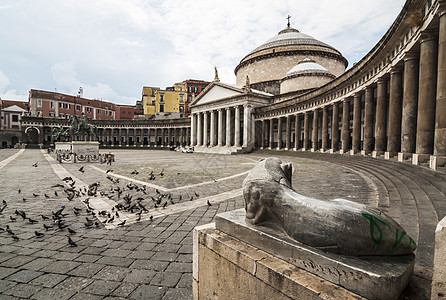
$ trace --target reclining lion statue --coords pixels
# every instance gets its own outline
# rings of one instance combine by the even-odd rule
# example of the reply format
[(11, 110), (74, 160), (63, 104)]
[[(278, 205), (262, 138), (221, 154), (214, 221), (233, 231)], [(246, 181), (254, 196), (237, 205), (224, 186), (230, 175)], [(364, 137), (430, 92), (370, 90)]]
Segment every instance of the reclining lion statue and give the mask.
[(335, 199), (331, 201), (320, 200), (298, 194), (291, 186), (292, 163), (283, 163), (277, 158), (267, 158), (260, 161), (250, 172), (243, 183), (243, 192), (245, 201), (246, 221), (254, 225), (267, 221), (275, 223), (282, 227), (288, 236), (304, 244), (323, 250), (342, 254), (359, 256), (366, 255), (404, 255), (412, 253), (417, 247), (415, 242), (397, 222), (379, 209), (343, 199)]

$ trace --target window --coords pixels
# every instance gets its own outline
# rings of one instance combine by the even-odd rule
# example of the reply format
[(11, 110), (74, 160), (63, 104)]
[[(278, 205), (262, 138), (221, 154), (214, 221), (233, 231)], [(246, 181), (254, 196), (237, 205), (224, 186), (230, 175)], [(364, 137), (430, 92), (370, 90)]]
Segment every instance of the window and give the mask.
[(69, 119), (70, 118), (70, 114), (66, 114), (66, 119)]
[(18, 115), (13, 114), (12, 117), (12, 122), (18, 122)]
[(41, 107), (42, 105), (42, 100), (41, 99), (37, 99), (37, 107)]
[(54, 102), (52, 101), (50, 101), (50, 109), (54, 109)]
[(156, 91), (152, 89), (151, 91), (151, 95), (153, 98), (156, 94)]
[(106, 109), (105, 113), (106, 117), (108, 115), (108, 111)]
[(182, 94), (180, 94), (179, 97), (179, 102), (182, 103), (184, 102), (184, 98), (183, 100), (184, 95)]
[(51, 111), (49, 113), (49, 117), (55, 117), (55, 112)]
[(80, 111), (81, 107), (80, 105), (76, 105), (76, 111)]
[(59, 114), (60, 118), (64, 118), (64, 113), (61, 113)]
[(164, 112), (164, 104), (160, 104), (160, 112)]
[(64, 104), (61, 102), (59, 102), (59, 107), (62, 108), (63, 108)]
[(164, 100), (164, 93), (160, 93), (160, 102), (163, 102)]
[(184, 105), (180, 105), (179, 107), (179, 111), (180, 113), (184, 113)]
[(91, 107), (87, 107), (86, 111), (87, 109), (87, 113), (91, 113)]
[(67, 109), (70, 109), (70, 104), (67, 103), (66, 106)]

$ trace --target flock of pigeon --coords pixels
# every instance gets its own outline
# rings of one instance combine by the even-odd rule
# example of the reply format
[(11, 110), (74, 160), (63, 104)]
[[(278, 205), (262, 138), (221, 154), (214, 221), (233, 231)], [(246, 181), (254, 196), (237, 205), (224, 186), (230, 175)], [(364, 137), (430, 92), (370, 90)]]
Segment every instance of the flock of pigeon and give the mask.
[[(77, 247), (76, 242), (71, 238), (76, 232), (71, 225), (79, 226), (79, 222), (84, 218), (83, 227), (87, 229), (92, 228), (101, 228), (104, 224), (116, 222), (117, 226), (124, 226), (127, 219), (121, 220), (120, 217), (123, 212), (137, 215), (136, 223), (141, 221), (141, 214), (147, 214), (154, 209), (162, 209), (173, 204), (198, 198), (199, 194), (195, 192), (185, 195), (184, 200), (182, 194), (175, 195), (168, 193), (162, 193), (155, 188), (151, 196), (145, 185), (139, 186), (130, 182), (121, 184), (119, 179), (108, 175), (114, 171), (110, 169), (106, 171), (110, 186), (95, 182), (86, 187), (78, 187), (72, 177), (63, 177), (64, 184), (59, 183), (52, 186), (55, 190), (42, 194), (45, 199), (64, 198), (70, 202), (77, 198), (84, 204), (83, 208), (71, 205), (73, 210), (69, 212), (65, 205), (60, 205), (58, 210), (47, 214), (36, 215), (20, 209), (11, 208), (8, 222), (5, 227), (0, 226), (0, 234), (4, 232), (16, 241), (21, 240), (15, 232), (24, 225), (18, 225), (19, 221), (28, 224), (36, 224), (42, 222), (42, 229), (33, 231), (36, 239), (43, 239), (45, 235), (55, 231), (66, 231), (68, 244), (72, 247)], [(90, 198), (99, 196), (109, 198), (117, 204), (109, 210), (95, 210), (90, 204)], [(4, 199), (0, 207), (0, 216), (10, 209), (8, 204)], [(43, 199), (40, 194), (32, 193), (32, 197), (22, 197), (23, 202), (35, 199)], [(156, 176), (152, 170), (149, 176), (149, 180), (155, 180), (157, 176), (164, 176), (164, 169)], [(76, 217), (76, 221), (66, 219), (71, 213)], [(83, 165), (77, 170), (82, 173), (86, 173)], [(139, 171), (133, 170), (130, 175), (138, 175)], [(38, 167), (38, 162), (31, 166)], [(152, 221), (153, 215), (148, 218)], [(213, 205), (208, 201), (208, 206)], [(21, 188), (17, 194), (21, 194)]]

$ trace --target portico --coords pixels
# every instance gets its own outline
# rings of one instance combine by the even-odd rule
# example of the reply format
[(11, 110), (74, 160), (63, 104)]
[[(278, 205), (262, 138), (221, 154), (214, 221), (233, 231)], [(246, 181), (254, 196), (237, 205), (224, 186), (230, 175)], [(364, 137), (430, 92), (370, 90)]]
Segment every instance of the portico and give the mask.
[(267, 105), (269, 101), (270, 94), (251, 89), (247, 86), (243, 87), (239, 87), (214, 81), (191, 103), (191, 144), (195, 152), (216, 153), (228, 154), (244, 152), (249, 152), (254, 148), (255, 134), (255, 130), (253, 112), (256, 107)]

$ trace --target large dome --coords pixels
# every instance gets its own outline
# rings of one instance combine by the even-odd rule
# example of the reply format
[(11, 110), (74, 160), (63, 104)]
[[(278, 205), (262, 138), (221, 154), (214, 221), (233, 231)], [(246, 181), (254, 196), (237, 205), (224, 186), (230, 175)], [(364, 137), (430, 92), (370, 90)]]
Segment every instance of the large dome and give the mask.
[(318, 64), (313, 60), (309, 58), (305, 58), (304, 60), (300, 62), (294, 67), (289, 71), (288, 71), (286, 76), (288, 77), (290, 76), (294, 76), (306, 74), (324, 74), (333, 76), (326, 68)]
[(252, 88), (259, 90), (268, 92), (276, 95), (281, 93), (280, 88), (280, 82), (287, 74), (290, 70), (301, 62), (307, 57), (336, 77), (344, 73), (348, 63), (341, 53), (333, 47), (306, 34), (302, 33), (298, 30), (291, 27), (289, 25), (276, 35), (257, 47), (243, 58), (235, 69), (236, 83), (239, 86), (243, 86), (247, 76), (249, 77)]
[(298, 30), (291, 27), (287, 27), (287, 28), (281, 31), (275, 36), (269, 39), (263, 44), (249, 53), (251, 54), (258, 51), (279, 46), (298, 45), (313, 45), (325, 47), (330, 48), (336, 51), (336, 49), (329, 45), (314, 38), (309, 35), (299, 32)]

